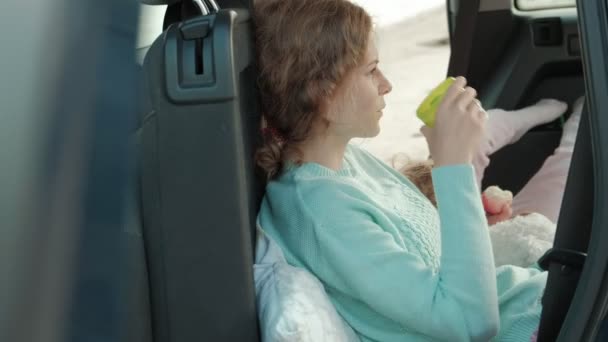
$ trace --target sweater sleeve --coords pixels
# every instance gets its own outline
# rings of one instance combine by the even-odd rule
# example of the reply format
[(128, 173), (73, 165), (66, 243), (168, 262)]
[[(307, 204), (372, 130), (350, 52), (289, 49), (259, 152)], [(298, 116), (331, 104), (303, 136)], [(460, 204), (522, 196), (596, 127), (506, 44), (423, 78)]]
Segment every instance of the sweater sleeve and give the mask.
[[(473, 195), (476, 191), (472, 169), (448, 168), (434, 172), (439, 186), (445, 186), (448, 179), (465, 177), (450, 187), (450, 194), (439, 191), (439, 201), (449, 203), (440, 209), (442, 226), (442, 255), (438, 274), (426, 266), (418, 256), (409, 252), (396, 243), (395, 238), (379, 226), (369, 213), (362, 209), (368, 204), (347, 190), (323, 187), (312, 198), (308, 194), (302, 204), (311, 219), (320, 255), (313, 257), (322, 259), (312, 271), (329, 287), (358, 299), (379, 313), (393, 320), (409, 330), (417, 332), (438, 340), (463, 341), (488, 341), (498, 332), (498, 305), (495, 274), (485, 219), (480, 208), (479, 197), (475, 200)], [(315, 196), (322, 196), (323, 200), (315, 201)]]
[(478, 188), (473, 167), (468, 165), (460, 165), (446, 166), (433, 169), (432, 174), (441, 225), (442, 246), (441, 273), (443, 281), (450, 284), (454, 291), (463, 291), (462, 296), (468, 295), (474, 297), (467, 309), (467, 315), (471, 326), (480, 321), (487, 320), (494, 321), (498, 327), (499, 318), (496, 273), (486, 216), (482, 206), (480, 192)]

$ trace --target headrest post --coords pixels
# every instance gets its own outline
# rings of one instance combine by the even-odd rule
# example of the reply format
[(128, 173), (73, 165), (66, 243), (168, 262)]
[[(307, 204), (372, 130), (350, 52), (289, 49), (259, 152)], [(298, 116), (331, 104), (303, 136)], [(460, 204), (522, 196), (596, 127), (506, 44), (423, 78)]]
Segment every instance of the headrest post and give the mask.
[(209, 8), (208, 7), (203, 0), (193, 0), (193, 1), (197, 6), (200, 10), (202, 15), (204, 16), (210, 14)]
[(218, 9), (220, 9), (218, 4), (216, 0), (206, 0), (210, 6), (209, 6), (215, 14), (216, 13), (220, 10)]

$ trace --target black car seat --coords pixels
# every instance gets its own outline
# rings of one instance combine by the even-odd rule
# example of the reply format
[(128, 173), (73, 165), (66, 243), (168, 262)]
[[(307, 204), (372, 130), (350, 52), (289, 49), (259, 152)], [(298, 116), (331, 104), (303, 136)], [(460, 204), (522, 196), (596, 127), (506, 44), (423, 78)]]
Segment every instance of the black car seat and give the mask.
[[(148, 278), (151, 335), (153, 341), (257, 341), (259, 337), (257, 323), (252, 269), (255, 220), (262, 194), (262, 184), (254, 173), (253, 155), (258, 135), (259, 115), (257, 109), (250, 17), (246, 4), (239, 8), (215, 10), (209, 5), (210, 14), (201, 16), (201, 1), (188, 2), (147, 0), (147, 4), (169, 4), (165, 20), (166, 30), (156, 39), (146, 54), (143, 65), (144, 107), (138, 134), (140, 198), (133, 201), (141, 205), (141, 232), (147, 273), (139, 272), (138, 280)], [(145, 340), (146, 323), (144, 318), (139, 324), (140, 330), (129, 333), (137, 339)], [(140, 294), (138, 306), (146, 308), (144, 294)], [(139, 282), (138, 288), (147, 287)]]
[(122, 306), (122, 317), (126, 318), (126, 322), (122, 327), (121, 341), (140, 342), (153, 341), (152, 334), (152, 323), (150, 299), (150, 288), (146, 255), (143, 234), (141, 202), (141, 190), (139, 174), (141, 170), (139, 149), (141, 145), (141, 120), (145, 112), (145, 108), (150, 108), (145, 103), (148, 98), (144, 96), (143, 73), (141, 65), (135, 64), (137, 87), (136, 113), (129, 146), (132, 150), (130, 154), (136, 157), (129, 166), (131, 172), (129, 181), (131, 189), (127, 197), (123, 231), (123, 239), (125, 246), (125, 265), (123, 265), (125, 272), (124, 285), (123, 289), (125, 305)]
[(539, 261), (539, 265), (549, 272), (547, 283), (542, 303), (543, 309), (539, 331), (539, 341), (553, 341), (557, 339), (570, 307), (585, 265), (593, 224), (593, 207), (596, 185), (594, 174), (594, 160), (592, 150), (591, 128), (587, 106), (584, 106), (579, 127), (557, 226), (553, 246)]

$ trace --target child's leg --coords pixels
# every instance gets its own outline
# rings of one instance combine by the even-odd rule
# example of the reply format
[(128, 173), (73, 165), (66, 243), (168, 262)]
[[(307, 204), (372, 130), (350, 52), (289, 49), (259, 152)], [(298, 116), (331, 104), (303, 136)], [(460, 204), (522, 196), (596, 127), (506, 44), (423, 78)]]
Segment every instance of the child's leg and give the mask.
[(515, 111), (506, 111), (499, 109), (488, 110), (489, 119), (486, 128), (486, 134), (476, 154), (473, 159), (473, 165), (475, 169), (478, 185), (481, 189), (481, 183), (485, 169), (489, 164), (489, 156), (501, 148), (516, 141), (530, 129), (541, 124), (550, 122), (557, 118), (567, 110), (567, 104), (563, 102), (551, 99), (543, 99), (534, 105)]
[(535, 212), (542, 214), (554, 222), (557, 222), (565, 188), (575, 141), (580, 120), (583, 103), (583, 98), (579, 98), (573, 107), (573, 113), (564, 126), (561, 140), (553, 155), (547, 158), (539, 171), (533, 176), (519, 193), (514, 197), (512, 206), (514, 215)]

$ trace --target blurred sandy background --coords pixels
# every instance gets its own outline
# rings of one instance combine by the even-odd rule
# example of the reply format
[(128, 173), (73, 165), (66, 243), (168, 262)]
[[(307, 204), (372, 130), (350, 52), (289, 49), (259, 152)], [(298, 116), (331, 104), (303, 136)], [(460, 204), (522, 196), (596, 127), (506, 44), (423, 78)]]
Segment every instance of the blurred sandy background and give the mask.
[(404, 161), (404, 157), (415, 159), (426, 159), (429, 152), (424, 139), (418, 131), (422, 124), (415, 116), (415, 109), (430, 90), (445, 78), (449, 58), (448, 29), (445, 1), (361, 0), (352, 0), (368, 10), (376, 20), (380, 67), (393, 85), (393, 92), (385, 97), (387, 105), (381, 123), (381, 132), (379, 136), (369, 139), (357, 139), (354, 143), (366, 149), (381, 159), (390, 162), (395, 155), (400, 154), (398, 160)]

